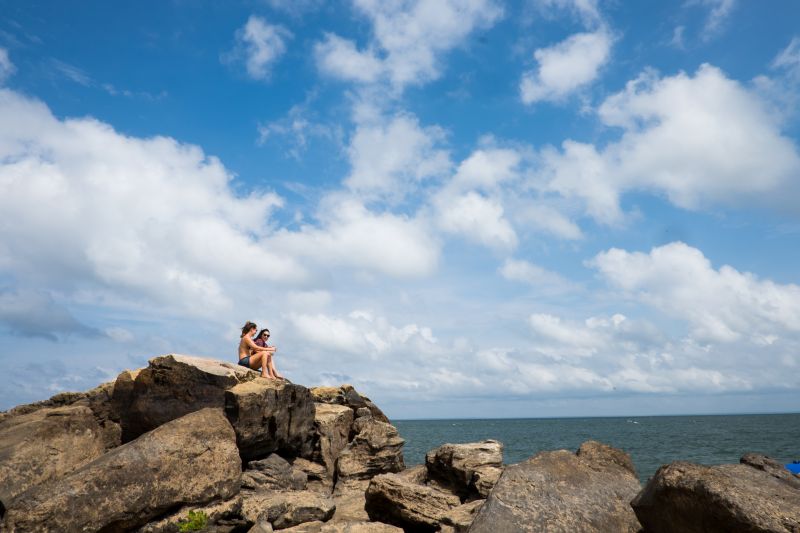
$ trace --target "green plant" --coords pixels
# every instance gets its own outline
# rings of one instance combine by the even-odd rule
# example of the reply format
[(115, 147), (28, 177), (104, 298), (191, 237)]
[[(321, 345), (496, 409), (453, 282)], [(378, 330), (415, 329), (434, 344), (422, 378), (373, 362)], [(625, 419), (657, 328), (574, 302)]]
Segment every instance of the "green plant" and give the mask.
[(208, 517), (204, 511), (189, 511), (187, 518), (180, 521), (178, 525), (180, 533), (195, 531), (202, 531), (206, 526), (208, 521)]

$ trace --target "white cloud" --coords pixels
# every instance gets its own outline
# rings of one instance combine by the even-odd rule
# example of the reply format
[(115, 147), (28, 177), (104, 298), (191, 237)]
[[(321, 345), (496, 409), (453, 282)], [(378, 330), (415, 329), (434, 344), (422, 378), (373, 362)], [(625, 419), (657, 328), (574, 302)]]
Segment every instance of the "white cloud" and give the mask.
[(602, 17), (598, 7), (598, 0), (533, 0), (533, 4), (540, 12), (546, 16), (551, 16), (558, 11), (569, 11), (580, 19), (584, 26), (590, 28), (599, 25), (602, 21)]
[(2, 83), (8, 78), (13, 75), (16, 69), (10, 59), (7, 49), (0, 47), (0, 83)]
[(470, 0), (466, 2), (451, 0), (432, 2), (421, 0), (406, 0), (391, 2), (372, 0), (353, 0), (356, 10), (366, 16), (372, 24), (372, 38), (365, 49), (359, 51), (354, 42), (329, 34), (316, 48), (317, 61), (321, 70), (328, 74), (342, 79), (364, 83), (385, 79), (396, 89), (402, 90), (406, 86), (419, 84), (438, 78), (440, 69), (440, 55), (461, 44), (470, 33), (477, 29), (491, 27), (503, 14), (502, 8), (492, 0)]
[(236, 32), (236, 47), (228, 59), (240, 58), (244, 60), (248, 75), (254, 79), (268, 79), (270, 75), (270, 70), (274, 64), (287, 50), (286, 41), (292, 37), (292, 33), (282, 26), (269, 24), (262, 17), (251, 15), (245, 25)]
[(547, 149), (542, 152), (542, 179), (548, 183), (544, 189), (585, 201), (587, 214), (604, 223), (618, 223), (624, 218), (618, 202), (620, 195), (629, 190), (643, 190), (665, 194), (672, 203), (682, 208), (698, 209), (708, 205), (741, 203), (783, 206), (788, 209), (797, 209), (785, 200), (794, 177), (800, 169), (800, 157), (793, 142), (781, 133), (779, 124), (756, 93), (729, 79), (718, 68), (703, 64), (693, 77), (683, 73), (660, 79), (651, 71), (628, 83), (625, 90), (608, 98), (599, 108), (599, 116), (606, 126), (622, 128), (623, 134), (619, 140), (599, 149), (593, 145), (568, 140), (563, 143), (561, 152)]
[(516, 247), (518, 240), (514, 229), (504, 216), (504, 209), (499, 200), (482, 195), (474, 191), (459, 195), (444, 194), (437, 197), (435, 203), (438, 214), (438, 222), (441, 229), (446, 232), (460, 235), (466, 239), (498, 250), (511, 250)]
[(738, 0), (700, 0), (703, 5), (707, 6), (710, 10), (705, 24), (703, 38), (705, 40), (709, 40), (719, 34), (728, 20)]
[(0, 291), (0, 325), (4, 325), (12, 334), (28, 337), (37, 337), (55, 341), (60, 337), (71, 335), (79, 335), (93, 337), (101, 335), (98, 331), (80, 322), (64, 307), (55, 301), (49, 293), (39, 290), (14, 290), (12, 291)]
[(502, 276), (507, 280), (520, 282), (535, 286), (547, 288), (557, 291), (571, 290), (573, 288), (572, 283), (559, 274), (548, 270), (540, 266), (524, 260), (506, 259), (499, 271)]
[(536, 69), (523, 74), (520, 84), (520, 95), (523, 103), (530, 104), (542, 101), (561, 101), (570, 95), (587, 86), (597, 78), (601, 69), (609, 60), (613, 39), (606, 29), (601, 29), (595, 32), (574, 34), (563, 41), (550, 47), (536, 50), (533, 55), (538, 64)]
[(268, 5), (273, 9), (287, 13), (291, 15), (297, 16), (303, 13), (316, 10), (324, 5), (324, 0), (265, 0)]
[(458, 187), (491, 189), (518, 176), (518, 167), (521, 161), (521, 156), (516, 150), (492, 148), (493, 149), (479, 149), (475, 151), (466, 159), (461, 162), (453, 179), (453, 185)]
[(349, 146), (348, 153), (352, 169), (345, 181), (346, 186), (365, 195), (378, 194), (401, 197), (427, 178), (440, 177), (450, 170), (451, 164), (448, 152), (438, 147), (444, 139), (444, 132), (438, 127), (421, 127), (414, 116), (406, 114), (399, 114), (387, 119), (381, 116), (379, 120), (358, 124)]
[(542, 202), (528, 199), (522, 199), (522, 204), (519, 209), (515, 214), (515, 222), (525, 226), (559, 238), (570, 240), (579, 240), (585, 237), (579, 226), (557, 208)]
[(740, 272), (726, 265), (716, 270), (701, 251), (679, 242), (651, 249), (650, 253), (629, 252), (615, 248), (597, 255), (591, 263), (609, 283), (643, 302), (691, 324), (693, 337), (700, 342), (727, 343), (742, 340), (763, 344), (771, 344), (785, 335), (796, 336), (800, 330), (800, 287), (793, 284), (781, 285), (746, 272)]
[(51, 287), (73, 295), (77, 291), (93, 291), (115, 295), (111, 300), (140, 299), (194, 312), (212, 312), (231, 303), (223, 287), (231, 280), (298, 282), (308, 277), (305, 269), (290, 257), (267, 250), (261, 242), (269, 235), (269, 215), (283, 201), (273, 193), (255, 193), (244, 197), (234, 194), (230, 187), (231, 176), (217, 159), (205, 155), (200, 148), (163, 137), (144, 139), (121, 135), (105, 124), (89, 118), (58, 120), (44, 104), (7, 90), (0, 90), (0, 189), (0, 210), (14, 225), (0, 226), (0, 270), (20, 284)]
[(777, 68), (784, 69), (800, 80), (800, 37), (794, 36), (785, 49), (780, 52), (772, 62), (772, 67)]

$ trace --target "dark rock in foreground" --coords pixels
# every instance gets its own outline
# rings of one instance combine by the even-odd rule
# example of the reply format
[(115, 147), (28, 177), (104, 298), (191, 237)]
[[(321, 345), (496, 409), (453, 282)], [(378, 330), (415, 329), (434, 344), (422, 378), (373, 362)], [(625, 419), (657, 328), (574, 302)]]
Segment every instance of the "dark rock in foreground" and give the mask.
[(647, 532), (724, 533), (730, 532), (755, 533), (800, 531), (800, 491), (785, 480), (778, 479), (769, 473), (745, 464), (729, 464), (713, 466), (704, 466), (686, 462), (675, 462), (661, 467), (631, 504), (637, 516)]
[(114, 449), (57, 481), (35, 487), (14, 499), (8, 507), (5, 525), (12, 531), (44, 531), (61, 532), (84, 531), (124, 531), (146, 523), (153, 518), (183, 504), (200, 503), (233, 497), (238, 491), (241, 477), (241, 464), (232, 428), (220, 409), (204, 409), (168, 423), (127, 444)]
[(565, 450), (542, 452), (521, 463), (507, 466), (488, 498), (478, 512), (469, 529), (471, 533), (539, 532), (637, 532), (641, 528), (629, 504), (640, 488), (636, 475), (626, 466), (620, 465), (619, 457), (623, 452), (602, 444), (589, 441), (582, 446), (583, 453), (575, 454)]

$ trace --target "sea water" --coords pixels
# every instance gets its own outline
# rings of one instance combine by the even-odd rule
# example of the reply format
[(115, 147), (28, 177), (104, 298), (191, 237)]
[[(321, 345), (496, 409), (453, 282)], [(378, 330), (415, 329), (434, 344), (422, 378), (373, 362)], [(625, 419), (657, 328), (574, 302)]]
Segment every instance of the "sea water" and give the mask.
[(504, 445), (504, 463), (509, 464), (522, 461), (540, 451), (561, 449), (576, 450), (582, 442), (592, 439), (623, 449), (631, 455), (641, 481), (645, 482), (662, 465), (678, 460), (683, 460), (708, 465), (738, 462), (740, 457), (748, 452), (763, 453), (785, 463), (800, 459), (800, 414), (774, 414), (768, 415), (726, 415), (595, 418), (509, 419), (399, 420), (393, 422), (406, 442), (404, 450), (405, 461), (408, 466), (424, 463), (425, 453), (445, 443), (461, 443), (492, 439), (500, 440)]

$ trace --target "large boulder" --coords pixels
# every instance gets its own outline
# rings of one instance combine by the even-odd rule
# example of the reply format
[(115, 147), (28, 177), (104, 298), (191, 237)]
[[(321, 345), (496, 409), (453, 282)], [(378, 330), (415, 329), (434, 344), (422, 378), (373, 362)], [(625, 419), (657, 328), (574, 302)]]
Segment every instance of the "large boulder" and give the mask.
[(405, 441), (400, 438), (397, 429), (390, 424), (379, 421), (372, 417), (360, 417), (354, 422), (355, 438), (341, 451), (337, 464), (337, 474), (339, 479), (368, 479), (378, 474), (398, 472), (404, 469), (402, 450)]
[(753, 453), (748, 453), (740, 458), (740, 463), (761, 470), (774, 477), (785, 481), (795, 488), (800, 489), (800, 476), (792, 473), (783, 464), (776, 460), (763, 454)]
[(307, 486), (308, 475), (299, 468), (295, 468), (287, 461), (276, 454), (271, 454), (265, 459), (249, 462), (242, 478), (242, 487), (255, 490), (260, 489), (287, 490), (305, 490)]
[(84, 405), (73, 405), (58, 407), (44, 407), (4, 419), (0, 424), (0, 499), (6, 507), (15, 496), (39, 484), (60, 479), (78, 467), (100, 456), (106, 451), (103, 431), (90, 408)]
[[(357, 392), (352, 385), (345, 384), (338, 387), (333, 387), (325, 386), (312, 388), (311, 391), (315, 402), (329, 404), (333, 404), (347, 406), (357, 413), (362, 409), (367, 409), (376, 420), (387, 423), (391, 423), (386, 416), (370, 399)], [(362, 415), (356, 414), (357, 417)]]
[(346, 406), (333, 404), (315, 403), (315, 426), (318, 437), (318, 450), (319, 458), (326, 467), (330, 476), (334, 476), (336, 463), (340, 453), (348, 443), (354, 417), (353, 410)]
[(313, 492), (305, 491), (242, 491), (242, 506), (241, 515), (250, 523), (269, 522), (275, 530), (285, 529), (302, 523), (314, 521), (327, 521), (332, 517), (335, 511), (335, 505), (332, 499)]
[(119, 386), (115, 386), (113, 401), (120, 409), (123, 442), (127, 442), (167, 422), (203, 408), (225, 406), (225, 391), (241, 383), (255, 379), (259, 374), (236, 364), (192, 356), (172, 354), (151, 359), (148, 366), (134, 375), (122, 375), (118, 378)]
[(236, 447), (234, 431), (220, 409), (203, 409), (163, 425), (131, 442), (114, 449), (58, 480), (38, 486), (19, 495), (7, 505), (6, 526), (10, 531), (46, 531), (61, 532), (84, 531), (122, 531), (146, 524), (152, 519), (182, 505), (201, 504), (215, 500), (226, 500), (238, 493), (241, 477), (241, 461)]
[(431, 451), (426, 454), (426, 465), (429, 477), (450, 488), (464, 500), (469, 499), (486, 498), (502, 472), (503, 456), (503, 446), (501, 442), (494, 440), (486, 440), (481, 442), (461, 444), (445, 444)]
[(685, 462), (675, 462), (661, 467), (631, 503), (636, 514), (646, 531), (654, 533), (679, 531), (687, 533), (758, 532), (800, 532), (800, 491), (785, 480), (776, 478), (769, 473), (745, 464), (729, 464), (713, 466), (706, 466)]
[(284, 455), (306, 457), (312, 455), (314, 440), (314, 420), (315, 412), (314, 403), (308, 389), (302, 386), (276, 380), (258, 379), (239, 384), (224, 392), (225, 412), (234, 428), (240, 453), (245, 460), (261, 458), (273, 452), (280, 452)]
[(590, 442), (581, 446), (583, 452), (577, 454), (564, 450), (541, 452), (524, 462), (506, 467), (486, 501), (478, 512), (469, 529), (470, 533), (493, 533), (498, 531), (533, 532), (543, 531), (558, 532), (638, 532), (640, 526), (629, 504), (641, 487), (633, 469), (619, 463), (620, 452), (606, 445)]
[(396, 525), (409, 531), (428, 532), (437, 531), (444, 516), (451, 510), (461, 505), (461, 501), (458, 496), (432, 487), (418, 484), (406, 477), (396, 474), (385, 474), (376, 476), (372, 479), (366, 492), (366, 510), (370, 519)]

